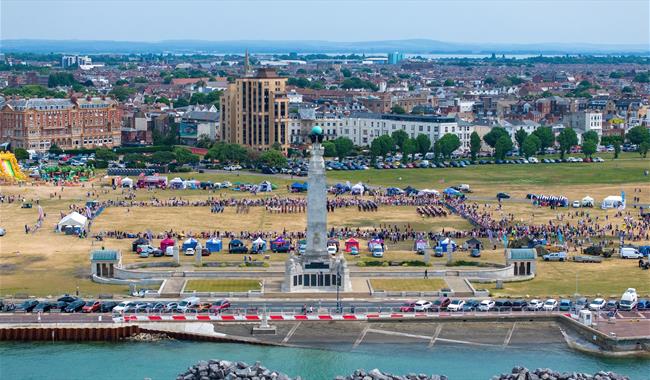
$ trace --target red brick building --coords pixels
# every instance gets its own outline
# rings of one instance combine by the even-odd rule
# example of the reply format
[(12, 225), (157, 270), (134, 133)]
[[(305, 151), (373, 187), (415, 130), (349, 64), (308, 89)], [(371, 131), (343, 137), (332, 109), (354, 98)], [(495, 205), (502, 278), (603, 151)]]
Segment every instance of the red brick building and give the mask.
[(10, 142), (12, 146), (39, 151), (47, 151), (53, 143), (63, 149), (73, 149), (90, 148), (103, 146), (112, 147), (121, 145), (121, 112), (116, 101), (109, 98), (76, 98), (67, 99), (8, 99), (0, 111), (0, 142)]

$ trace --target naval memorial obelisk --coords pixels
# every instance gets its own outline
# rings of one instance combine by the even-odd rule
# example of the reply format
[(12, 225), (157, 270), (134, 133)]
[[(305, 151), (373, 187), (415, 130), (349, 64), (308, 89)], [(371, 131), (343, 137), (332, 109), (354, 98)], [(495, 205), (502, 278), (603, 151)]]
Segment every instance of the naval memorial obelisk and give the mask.
[(314, 127), (309, 136), (312, 143), (308, 172), (307, 217), (307, 246), (304, 254), (296, 256), (292, 254), (286, 263), (285, 280), (283, 284), (283, 291), (292, 292), (301, 292), (338, 291), (351, 291), (351, 284), (347, 264), (342, 252), (332, 257), (327, 251), (327, 186), (325, 174), (325, 163), (323, 157), (324, 149), (322, 145), (323, 139), (323, 130), (319, 127)]

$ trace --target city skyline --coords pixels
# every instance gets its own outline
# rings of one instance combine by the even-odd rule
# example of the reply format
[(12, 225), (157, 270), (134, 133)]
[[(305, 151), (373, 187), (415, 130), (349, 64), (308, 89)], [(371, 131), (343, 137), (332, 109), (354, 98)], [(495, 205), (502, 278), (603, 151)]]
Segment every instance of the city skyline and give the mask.
[[(71, 1), (5, 0), (1, 6), (2, 40), (23, 39), (131, 41), (154, 42), (170, 40), (232, 41), (243, 40), (296, 41), (320, 40), (341, 42), (424, 39), (454, 43), (483, 44), (547, 44), (650, 45), (648, 13), (650, 6), (649, 2), (636, 0), (618, 1), (499, 1), (483, 2), (466, 0), (460, 1), (403, 1), (300, 2), (292, 1), (220, 1), (216, 2), (190, 1)], [(604, 26), (618, 19), (626, 22), (616, 22), (616, 29)], [(29, 13), (30, 23), (23, 22)], [(93, 17), (100, 11), (104, 17)], [(264, 27), (265, 23), (274, 27)]]

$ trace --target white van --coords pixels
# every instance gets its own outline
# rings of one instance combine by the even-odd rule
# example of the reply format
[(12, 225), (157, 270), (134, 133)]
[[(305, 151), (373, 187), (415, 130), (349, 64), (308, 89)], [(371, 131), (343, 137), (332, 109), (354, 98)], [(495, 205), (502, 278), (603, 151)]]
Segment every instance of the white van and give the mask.
[(638, 259), (643, 257), (643, 256), (637, 249), (630, 247), (623, 247), (621, 248), (620, 249), (620, 257), (624, 259)]
[(200, 304), (200, 298), (198, 297), (189, 297), (178, 303), (177, 310), (184, 313), (188, 311), (188, 309), (196, 307)]
[(638, 301), (638, 297), (635, 288), (628, 288), (622, 296), (619, 305), (619, 309), (624, 310), (633, 310), (637, 305)]

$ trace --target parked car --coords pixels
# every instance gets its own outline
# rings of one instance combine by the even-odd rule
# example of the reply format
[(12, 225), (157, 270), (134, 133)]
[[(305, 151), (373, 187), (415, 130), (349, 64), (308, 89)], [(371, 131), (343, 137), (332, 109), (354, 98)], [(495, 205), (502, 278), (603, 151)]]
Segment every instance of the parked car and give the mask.
[(637, 249), (630, 247), (624, 247), (620, 248), (620, 257), (623, 259), (638, 259), (643, 257), (643, 253), (642, 255)]
[(495, 303), (494, 308), (499, 311), (501, 311), (510, 310), (512, 307), (512, 302), (509, 300), (496, 300)]
[(180, 302), (177, 307), (178, 311), (182, 312), (186, 312), (188, 309), (197, 307), (200, 303), (200, 298), (198, 297), (188, 297)]
[(103, 313), (112, 312), (113, 308), (117, 306), (117, 303), (113, 301), (105, 301), (100, 303), (99, 312)]
[(213, 301), (209, 309), (210, 314), (211, 313), (216, 313), (214, 314), (220, 313), (224, 310), (225, 310), (231, 307), (231, 303), (226, 299), (224, 299), (222, 300)]
[(179, 303), (177, 302), (170, 302), (165, 305), (163, 312), (169, 313), (173, 312), (178, 311), (178, 307)]
[(415, 302), (415, 304), (413, 308), (415, 312), (423, 312), (431, 310), (432, 304), (430, 301), (420, 300)]
[(589, 300), (585, 297), (581, 297), (576, 300), (575, 307), (576, 312), (581, 310), (587, 308), (589, 304)]
[[(650, 310), (650, 300), (644, 299), (639, 299), (637, 303), (637, 310)], [(618, 303), (617, 301), (617, 305), (618, 307)]]
[(499, 192), (498, 194), (497, 192), (496, 198), (500, 200), (501, 199), (509, 199), (510, 197), (511, 196), (507, 193), (503, 192)]
[(83, 300), (79, 299), (69, 304), (63, 311), (67, 313), (70, 313), (77, 312), (81, 311), (84, 306), (87, 303)]
[(481, 311), (485, 311), (485, 312), (489, 311), (494, 308), (495, 302), (495, 301), (487, 299), (482, 301), (481, 301), (479, 305), (478, 306), (478, 310)]
[(521, 311), (526, 310), (526, 309), (528, 305), (527, 301), (526, 301), (522, 299), (518, 299), (512, 301), (511, 307), (513, 311)]
[(99, 311), (101, 305), (100, 301), (96, 301), (92, 300), (91, 301), (87, 301), (83, 306), (81, 311), (85, 313), (95, 312)]
[(22, 303), (16, 307), (16, 311), (28, 312), (32, 312), (33, 309), (38, 305), (39, 301), (35, 300), (27, 300)]
[(61, 301), (69, 303), (71, 303), (77, 300), (78, 298), (79, 297), (75, 297), (67, 294), (57, 299), (57, 301)]
[(554, 299), (548, 299), (544, 302), (543, 307), (543, 309), (546, 311), (552, 311), (557, 309), (558, 307), (558, 301)]
[(461, 299), (455, 299), (451, 301), (447, 307), (447, 310), (451, 312), (455, 312), (463, 310), (463, 308), (465, 305), (465, 301)]
[(440, 297), (440, 298), (434, 301), (431, 308), (434, 311), (441, 311), (445, 310), (450, 303), (452, 301), (447, 297)]
[(596, 298), (588, 305), (589, 310), (596, 311), (598, 311), (602, 309), (606, 306), (607, 302), (605, 299), (601, 298)]
[(559, 303), (558, 309), (561, 311), (571, 311), (572, 305), (572, 301), (568, 299), (561, 299)]
[(39, 312), (43, 313), (44, 312), (49, 312), (52, 308), (52, 304), (48, 302), (39, 302), (36, 306), (32, 311), (37, 313)]
[(528, 304), (528, 310), (535, 311), (541, 310), (544, 304), (544, 302), (538, 299), (532, 299)]
[(466, 300), (465, 303), (462, 308), (462, 311), (466, 312), (471, 311), (475, 311), (479, 304), (479, 301), (472, 299), (468, 299), (470, 300)]
[(337, 250), (336, 246), (331, 246), (331, 245), (327, 247), (327, 250), (328, 254), (332, 255), (336, 255), (337, 251)]
[(618, 310), (619, 304), (617, 300), (608, 300), (606, 306), (605, 304), (604, 310), (610, 311), (614, 311)]
[(566, 252), (561, 251), (563, 252), (554, 252), (544, 255), (543, 256), (543, 260), (546, 261), (562, 261), (560, 262), (566, 261), (567, 257), (567, 256)]
[(131, 301), (125, 301), (120, 303), (111, 310), (115, 313), (124, 313), (128, 312), (134, 308), (135, 307), (135, 303)]

